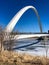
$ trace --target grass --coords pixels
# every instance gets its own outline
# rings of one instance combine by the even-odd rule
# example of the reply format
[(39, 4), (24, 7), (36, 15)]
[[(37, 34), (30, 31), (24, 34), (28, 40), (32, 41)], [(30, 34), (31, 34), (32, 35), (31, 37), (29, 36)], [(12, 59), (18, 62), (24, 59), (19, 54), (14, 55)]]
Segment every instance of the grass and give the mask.
[(0, 65), (49, 65), (49, 59), (45, 57), (37, 56), (32, 55), (34, 56), (32, 56), (28, 54), (25, 53), (21, 54), (17, 52), (7, 51), (3, 51), (2, 53), (1, 51), (0, 58)]

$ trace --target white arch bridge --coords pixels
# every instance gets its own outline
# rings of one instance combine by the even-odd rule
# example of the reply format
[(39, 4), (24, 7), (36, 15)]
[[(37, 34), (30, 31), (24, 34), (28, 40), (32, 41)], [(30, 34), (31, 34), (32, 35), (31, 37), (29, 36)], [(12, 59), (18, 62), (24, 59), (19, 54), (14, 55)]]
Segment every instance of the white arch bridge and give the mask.
[(23, 8), (22, 8), (12, 19), (6, 27), (4, 31), (10, 33), (12, 32), (15, 26), (21, 17), (28, 9), (32, 9), (35, 13), (38, 19), (39, 29), (40, 27), (40, 32), (41, 34), (20, 34), (22, 35), (18, 34), (15, 36), (15, 39), (21, 39), (25, 38), (38, 37), (45, 36), (49, 36), (49, 34), (42, 34), (42, 26), (40, 19), (40, 18), (37, 11), (35, 7), (31, 6), (27, 6)]
[[(31, 8), (35, 13), (38, 19), (39, 29), (40, 27), (40, 33), (38, 34), (16, 34), (14, 38), (12, 39), (19, 40), (25, 39), (26, 41), (26, 37), (28, 39), (29, 38), (30, 39), (36, 37), (40, 37), (38, 39), (35, 39), (39, 41), (36, 42), (34, 44), (33, 42), (29, 44), (22, 46), (20, 46), (12, 49), (17, 49), (26, 47), (32, 45), (39, 43), (41, 40), (42, 39), (39, 39), (41, 37), (49, 37), (49, 34), (48, 33), (44, 34), (46, 33), (42, 33), (42, 25), (40, 19), (40, 18), (37, 11), (35, 7), (31, 6), (27, 6), (23, 8), (13, 17), (13, 18), (6, 27), (4, 31), (8, 33), (9, 34), (12, 32), (16, 24), (24, 13), (29, 9)], [(40, 50), (40, 54), (39, 51), (37, 52), (33, 50), (32, 54), (33, 53), (35, 56), (37, 53), (38, 56), (42, 55), (46, 56), (44, 55), (47, 55), (45, 53), (45, 49), (44, 51), (42, 47), (42, 50), (41, 50), (38, 48), (34, 49), (37, 50), (39, 49)], [(8, 38), (5, 38), (6, 41)], [(6, 36), (5, 35), (5, 37), (6, 37)], [(49, 54), (48, 53), (48, 55), (49, 55)], [(44, 53), (44, 54), (43, 54), (43, 53)]]

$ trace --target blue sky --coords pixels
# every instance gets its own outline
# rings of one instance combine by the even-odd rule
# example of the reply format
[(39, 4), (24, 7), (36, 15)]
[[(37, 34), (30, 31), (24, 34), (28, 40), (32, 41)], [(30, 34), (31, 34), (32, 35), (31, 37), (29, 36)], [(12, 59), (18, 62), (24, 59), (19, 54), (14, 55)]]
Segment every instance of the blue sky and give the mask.
[[(24, 7), (30, 5), (34, 6), (37, 10), (39, 14), (41, 20), (43, 31), (43, 32), (47, 32), (49, 29), (49, 0), (0, 0), (0, 25), (4, 25), (3, 26), (4, 29), (10, 21), (19, 10)], [(15, 31), (24, 32), (40, 32), (40, 31), (37, 18), (34, 12), (34, 10), (33, 12), (30, 8), (29, 10), (24, 13), (24, 14), (20, 19), (16, 25), (14, 29)]]

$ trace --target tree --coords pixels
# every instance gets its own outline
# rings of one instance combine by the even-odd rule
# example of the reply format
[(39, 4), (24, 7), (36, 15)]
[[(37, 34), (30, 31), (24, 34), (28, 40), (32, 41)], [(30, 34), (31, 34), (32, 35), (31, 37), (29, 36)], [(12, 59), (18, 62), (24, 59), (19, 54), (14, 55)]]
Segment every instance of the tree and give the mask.
[(0, 26), (0, 52), (4, 49), (3, 46), (4, 34), (2, 26)]
[(6, 35), (7, 39), (6, 38), (5, 44), (7, 44), (6, 47), (7, 50), (11, 51), (13, 47), (14, 43), (14, 38), (15, 34), (14, 36), (13, 32), (9, 33), (7, 31)]

